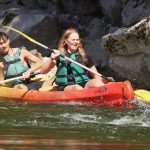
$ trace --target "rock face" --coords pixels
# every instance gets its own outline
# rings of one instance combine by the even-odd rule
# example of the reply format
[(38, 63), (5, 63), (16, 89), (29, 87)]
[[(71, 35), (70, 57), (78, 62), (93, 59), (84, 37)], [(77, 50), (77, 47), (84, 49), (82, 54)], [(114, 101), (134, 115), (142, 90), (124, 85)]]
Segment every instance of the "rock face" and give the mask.
[(103, 36), (102, 41), (102, 46), (103, 48), (111, 53), (110, 65), (119, 75), (137, 83), (141, 85), (143, 85), (143, 87), (149, 87), (150, 83), (150, 18), (146, 18), (129, 28), (118, 29), (116, 32)]
[[(14, 10), (6, 16), (2, 21), (2, 25), (5, 25), (10, 26), (24, 33), (43, 44), (51, 48), (55, 47), (58, 39), (58, 32), (56, 22), (50, 15), (44, 12), (37, 10), (33, 10), (27, 9), (25, 10), (18, 10), (18, 12), (14, 11)], [(20, 46), (25, 46), (28, 50), (32, 49), (36, 49), (44, 55), (47, 55), (51, 53), (47, 50), (44, 50), (44, 49), (31, 42), (25, 38), (21, 35), (11, 30), (5, 28), (1, 28), (1, 31), (4, 31), (8, 33), (11, 40), (11, 44), (13, 47)]]
[[(148, 18), (145, 20), (142, 19), (149, 16), (150, 12), (150, 4), (149, 0), (82, 0), (78, 1), (72, 0), (66, 1), (68, 0), (0, 0), (0, 25), (4, 25), (11, 26), (20, 30), (39, 42), (51, 48), (57, 48), (57, 43), (63, 31), (70, 27), (75, 27), (80, 31), (85, 50), (92, 58), (95, 64), (101, 69), (106, 69), (111, 67), (112, 73), (114, 73), (139, 85), (139, 87), (146, 87), (150, 89), (149, 78), (149, 56), (149, 28), (148, 23)], [(27, 49), (36, 49), (44, 55), (49, 55), (49, 51), (42, 48), (29, 41), (17, 33), (0, 27), (0, 31), (6, 31), (10, 36), (12, 45), (17, 47), (22, 45), (27, 47)], [(109, 76), (113, 76), (113, 74), (109, 74)], [(139, 24), (133, 25), (138, 22)]]
[[(101, 65), (99, 66), (105, 67), (108, 63), (108, 54), (102, 48), (100, 42), (102, 36), (108, 33), (108, 29), (106, 26), (106, 20), (101, 11), (100, 6), (98, 0), (82, 0), (77, 3), (76, 1), (72, 0), (67, 1), (65, 0), (23, 0), (2, 0), (0, 3), (0, 24), (3, 25), (11, 26), (25, 33), (41, 43), (51, 48), (57, 48), (57, 43), (61, 35), (64, 30), (70, 27), (75, 27), (80, 31), (82, 39), (84, 43), (86, 52), (90, 54), (94, 61), (96, 65)], [(7, 32), (12, 40), (12, 46), (23, 44), (25, 46), (29, 49), (37, 49), (45, 55), (49, 53), (32, 43), (27, 40), (20, 35), (11, 31), (0, 28), (1, 31)]]

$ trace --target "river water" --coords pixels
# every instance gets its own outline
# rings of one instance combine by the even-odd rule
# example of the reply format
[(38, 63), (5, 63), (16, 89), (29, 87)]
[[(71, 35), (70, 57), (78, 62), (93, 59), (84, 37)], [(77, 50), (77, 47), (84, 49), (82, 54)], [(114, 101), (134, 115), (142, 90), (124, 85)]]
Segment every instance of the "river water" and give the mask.
[(31, 104), (21, 103), (9, 102), (0, 101), (0, 150), (11, 149), (40, 149), (44, 150), (47, 149), (51, 149), (55, 150), (59, 149), (64, 150), (91, 150), (89, 149), (96, 150), (102, 149), (109, 150), (150, 150), (150, 108), (149, 104), (145, 104), (141, 102), (132, 108), (122, 107), (95, 107), (82, 105), (70, 104)]

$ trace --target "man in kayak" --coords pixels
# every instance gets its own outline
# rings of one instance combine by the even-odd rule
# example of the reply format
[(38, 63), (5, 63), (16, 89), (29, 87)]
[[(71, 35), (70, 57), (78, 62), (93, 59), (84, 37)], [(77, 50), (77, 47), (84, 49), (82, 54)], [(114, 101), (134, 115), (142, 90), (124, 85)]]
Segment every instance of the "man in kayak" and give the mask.
[(92, 60), (89, 55), (86, 55), (82, 46), (79, 33), (75, 28), (70, 28), (66, 30), (62, 36), (62, 37), (59, 42), (58, 47), (59, 50), (54, 50), (48, 62), (43, 65), (41, 69), (42, 73), (46, 73), (50, 70), (56, 65), (58, 69), (56, 74), (56, 78), (55, 82), (58, 86), (57, 89), (60, 90), (66, 90), (64, 91), (73, 90), (80, 90), (84, 88), (96, 87), (104, 85), (104, 80), (99, 76), (91, 72), (88, 72), (84, 69), (78, 65), (72, 62), (70, 62), (62, 56), (64, 55), (77, 62), (83, 65), (96, 72), (97, 72), (97, 70)]
[[(3, 69), (4, 71), (4, 79), (14, 78), (15, 77), (19, 76), (23, 76), (23, 79), (18, 79), (10, 82), (9, 85), (10, 86), (15, 88), (28, 89), (40, 88), (43, 83), (41, 82), (36, 83), (34, 82), (30, 82), (29, 79), (30, 75), (40, 68), (42, 65), (42, 64), (41, 60), (29, 52), (25, 47), (15, 48), (11, 48), (10, 46), (10, 42), (9, 37), (6, 33), (2, 32), (0, 32), (0, 50), (2, 57), (0, 60), (0, 69)], [(34, 62), (34, 65), (31, 67), (29, 66), (28, 61), (30, 61)], [(2, 59), (3, 57), (3, 61)]]

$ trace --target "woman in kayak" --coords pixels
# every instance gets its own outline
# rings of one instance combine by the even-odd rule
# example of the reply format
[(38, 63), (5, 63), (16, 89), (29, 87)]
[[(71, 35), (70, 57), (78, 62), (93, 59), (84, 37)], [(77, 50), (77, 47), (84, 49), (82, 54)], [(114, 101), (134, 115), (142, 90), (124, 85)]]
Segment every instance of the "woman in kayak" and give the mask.
[(75, 29), (74, 28), (70, 28), (66, 30), (62, 36), (62, 37), (59, 42), (58, 47), (59, 50), (54, 50), (52, 54), (51, 55), (50, 60), (42, 66), (42, 73), (46, 73), (50, 70), (56, 65), (58, 69), (56, 75), (55, 83), (58, 85), (57, 89), (60, 90), (66, 90), (64, 91), (71, 90), (80, 90), (84, 88), (96, 87), (104, 85), (104, 82), (102, 78), (95, 74), (90, 72), (88, 72), (84, 69), (76, 64), (69, 61), (63, 57), (63, 55), (83, 65), (96, 72), (97, 72), (97, 70), (92, 60), (89, 56), (85, 54), (80, 38), (79, 32)]
[[(2, 32), (0, 32), (0, 51), (2, 56), (0, 62), (0, 69), (3, 69), (4, 71), (4, 79), (14, 78), (15, 77), (19, 76), (23, 76), (23, 79), (18, 79), (10, 82), (9, 84), (11, 87), (25, 89), (38, 89), (43, 84), (42, 82), (40, 83), (31, 82), (28, 80), (31, 74), (35, 72), (34, 71), (38, 70), (42, 65), (42, 64), (41, 60), (29, 52), (25, 47), (15, 48), (11, 48), (10, 46), (10, 42), (9, 37), (6, 33)], [(31, 67), (29, 66), (28, 61), (30, 61), (34, 62), (34, 65)]]

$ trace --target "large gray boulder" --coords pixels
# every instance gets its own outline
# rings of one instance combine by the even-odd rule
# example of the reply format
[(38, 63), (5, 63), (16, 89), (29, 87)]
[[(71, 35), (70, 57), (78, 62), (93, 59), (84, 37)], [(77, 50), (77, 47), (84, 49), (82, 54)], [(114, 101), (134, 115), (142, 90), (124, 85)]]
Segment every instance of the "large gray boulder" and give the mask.
[(139, 85), (150, 88), (150, 20), (149, 18), (145, 18), (136, 24), (132, 26), (129, 28), (125, 28), (119, 29), (115, 32), (114, 33), (103, 36), (102, 41), (102, 47), (106, 50), (111, 54), (110, 63), (111, 68), (115, 71), (121, 76), (130, 80), (138, 84)]

